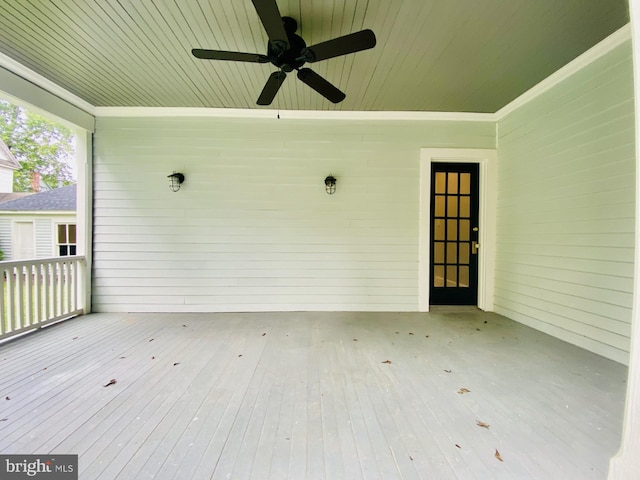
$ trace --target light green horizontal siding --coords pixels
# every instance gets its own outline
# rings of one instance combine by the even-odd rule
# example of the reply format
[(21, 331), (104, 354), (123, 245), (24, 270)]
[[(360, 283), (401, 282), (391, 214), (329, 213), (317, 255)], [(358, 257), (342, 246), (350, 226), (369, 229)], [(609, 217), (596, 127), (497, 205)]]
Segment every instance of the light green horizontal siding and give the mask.
[[(93, 304), (95, 311), (247, 311), (306, 310), (417, 311), (418, 302), (419, 157), (422, 147), (495, 148), (495, 124), (491, 122), (419, 121), (361, 121), (206, 118), (99, 118), (95, 135), (94, 186), (94, 273)], [(167, 175), (175, 170), (186, 174), (186, 182), (178, 193), (169, 191)], [(338, 178), (336, 195), (326, 195), (323, 180), (329, 173)]]
[(635, 209), (635, 153), (634, 108), (631, 45), (627, 42), (498, 122), (498, 192), (495, 309), (506, 316), (623, 363), (628, 362), (633, 280)]

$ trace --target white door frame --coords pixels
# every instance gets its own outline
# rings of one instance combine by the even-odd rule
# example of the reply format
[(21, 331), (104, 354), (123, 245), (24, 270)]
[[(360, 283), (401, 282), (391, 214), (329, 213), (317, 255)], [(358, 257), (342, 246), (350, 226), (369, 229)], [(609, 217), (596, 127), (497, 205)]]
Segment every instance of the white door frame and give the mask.
[(431, 165), (435, 162), (452, 163), (456, 162), (467, 163), (478, 163), (480, 188), (479, 197), (479, 220), (478, 287), (478, 308), (487, 311), (493, 311), (494, 279), (495, 250), (496, 238), (497, 176), (497, 150), (491, 149), (423, 148), (421, 150), (420, 167), (419, 246), (418, 276), (419, 286), (419, 311), (429, 311), (430, 259), (430, 209), (431, 187)]

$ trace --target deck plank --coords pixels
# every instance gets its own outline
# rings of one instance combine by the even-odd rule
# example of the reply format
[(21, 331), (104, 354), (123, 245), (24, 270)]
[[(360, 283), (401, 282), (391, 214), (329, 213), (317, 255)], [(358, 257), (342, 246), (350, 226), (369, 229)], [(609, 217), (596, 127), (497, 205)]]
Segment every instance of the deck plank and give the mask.
[[(199, 314), (93, 314), (56, 325), (0, 345), (0, 395), (4, 398), (0, 415), (0, 453), (79, 453), (82, 479), (337, 479), (469, 479), (606, 478), (609, 458), (616, 453), (620, 439), (627, 367), (565, 343), (500, 316), (469, 309), (435, 309), (430, 313), (295, 313)], [(490, 424), (490, 429), (477, 426), (477, 419)], [(103, 387), (113, 377), (118, 383)], [(504, 461), (494, 458), (498, 449)]]

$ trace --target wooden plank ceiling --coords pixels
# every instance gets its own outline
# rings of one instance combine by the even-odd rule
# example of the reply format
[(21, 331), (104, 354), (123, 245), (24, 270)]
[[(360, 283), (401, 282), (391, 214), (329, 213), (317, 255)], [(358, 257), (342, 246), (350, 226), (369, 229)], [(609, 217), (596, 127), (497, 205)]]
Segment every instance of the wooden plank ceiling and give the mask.
[(277, 0), (281, 14), (299, 20), (298, 34), (310, 45), (366, 28), (374, 30), (378, 43), (374, 49), (308, 65), (348, 95), (341, 104), (332, 104), (298, 80), (292, 72), (270, 107), (258, 107), (255, 102), (269, 74), (277, 69), (270, 64), (196, 60), (189, 51), (194, 47), (249, 52), (265, 53), (267, 37), (250, 0), (13, 0), (0, 2), (0, 51), (95, 106), (266, 108), (310, 110), (494, 112), (627, 23), (628, 1), (620, 0)]

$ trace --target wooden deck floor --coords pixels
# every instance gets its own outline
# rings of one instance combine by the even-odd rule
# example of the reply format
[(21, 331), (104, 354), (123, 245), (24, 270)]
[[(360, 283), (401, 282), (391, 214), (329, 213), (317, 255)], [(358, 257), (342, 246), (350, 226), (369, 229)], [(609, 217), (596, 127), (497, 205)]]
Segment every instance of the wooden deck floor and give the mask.
[(79, 453), (80, 479), (331, 479), (603, 479), (620, 439), (627, 368), (495, 315), (472, 310), (441, 309), (428, 314), (348, 313), (180, 314), (94, 314), (74, 319), (0, 346), (0, 453)]

